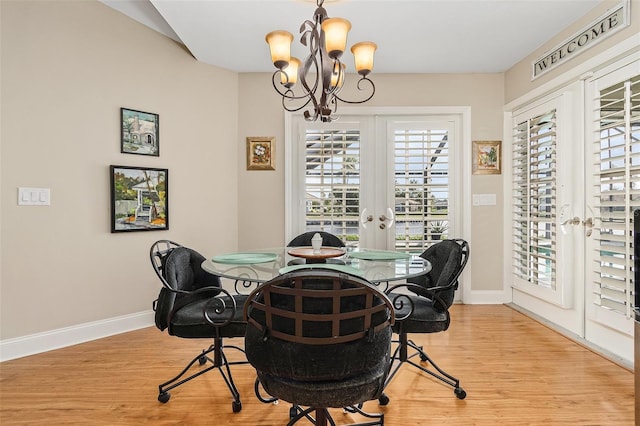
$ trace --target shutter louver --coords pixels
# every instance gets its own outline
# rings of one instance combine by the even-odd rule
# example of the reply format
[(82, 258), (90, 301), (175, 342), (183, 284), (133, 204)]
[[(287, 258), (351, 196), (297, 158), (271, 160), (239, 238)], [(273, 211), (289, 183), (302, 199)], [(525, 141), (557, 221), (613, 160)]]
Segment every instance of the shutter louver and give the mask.
[(360, 210), (360, 133), (356, 130), (306, 130), (305, 163), (305, 197), (306, 230), (322, 230), (336, 235), (344, 241), (357, 241), (359, 232), (358, 225)]
[(593, 202), (596, 212), (593, 234), (595, 251), (594, 256), (596, 263), (592, 282), (593, 302), (598, 306), (629, 318), (632, 314), (633, 243), (632, 226), (633, 211), (640, 206), (640, 76), (633, 78), (601, 90), (596, 100), (594, 151), (594, 180), (595, 198)]
[(556, 109), (517, 124), (513, 130), (512, 168), (513, 198), (513, 225), (512, 242), (514, 275), (528, 283), (556, 290), (556, 113)]
[(447, 130), (433, 129), (395, 129), (394, 134), (394, 172), (396, 229), (395, 234), (395, 249), (401, 251), (422, 252), (425, 247), (447, 236), (449, 225), (449, 143)]

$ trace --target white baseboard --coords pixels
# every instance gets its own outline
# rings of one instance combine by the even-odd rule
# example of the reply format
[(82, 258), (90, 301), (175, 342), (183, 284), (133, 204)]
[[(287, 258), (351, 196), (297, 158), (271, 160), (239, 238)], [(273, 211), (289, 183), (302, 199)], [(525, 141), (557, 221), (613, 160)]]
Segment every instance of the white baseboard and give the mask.
[(513, 303), (507, 303), (506, 305), (515, 310), (529, 317), (564, 336), (582, 346), (594, 352), (616, 364), (628, 370), (633, 371), (634, 367), (633, 359), (629, 360), (622, 357), (612, 352), (605, 348), (596, 345), (571, 331), (564, 328), (525, 308), (519, 306)]
[[(150, 310), (108, 319), (49, 331), (0, 341), (0, 362), (23, 357), (66, 347), (154, 325), (154, 312)], [(502, 304), (512, 302), (504, 291), (471, 291), (465, 295), (464, 304)]]
[(122, 316), (49, 331), (0, 341), (0, 362), (49, 351), (114, 335), (147, 327), (154, 325), (154, 311), (145, 311)]
[(511, 302), (511, 298), (510, 293), (502, 290), (482, 290), (480, 291), (470, 291), (464, 294), (463, 299), (463, 303), (468, 304), (503, 304)]

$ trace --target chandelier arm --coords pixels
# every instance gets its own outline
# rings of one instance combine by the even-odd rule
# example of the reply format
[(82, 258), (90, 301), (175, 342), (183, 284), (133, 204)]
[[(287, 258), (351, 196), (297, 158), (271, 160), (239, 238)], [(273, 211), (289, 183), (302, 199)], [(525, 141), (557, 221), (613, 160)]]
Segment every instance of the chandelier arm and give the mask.
[(307, 38), (311, 37), (310, 35), (316, 27), (315, 23), (313, 21), (309, 20), (305, 20), (301, 25), (299, 31), (301, 35), (299, 40), (302, 45), (306, 47), (308, 43)]
[[(311, 45), (315, 47), (315, 50), (312, 46), (311, 54), (304, 60), (302, 71), (300, 75), (301, 83), (305, 90), (308, 96), (314, 96), (319, 84), (320, 70), (321, 63), (319, 66), (316, 55), (317, 53), (317, 43), (314, 42), (312, 37)], [(316, 74), (316, 78), (312, 88), (309, 87), (307, 80), (308, 75), (312, 65), (313, 65)]]
[[(290, 100), (294, 98), (289, 98), (283, 95), (282, 100), (282, 105), (285, 110), (289, 112), (296, 112), (301, 110), (306, 107), (309, 103), (311, 99), (307, 99), (307, 101), (299, 107), (295, 108), (288, 107), (285, 103), (286, 100)], [(298, 99), (300, 98), (295, 98)]]
[(358, 104), (366, 102), (370, 100), (374, 96), (375, 92), (375, 85), (372, 80), (366, 77), (363, 77), (358, 81), (357, 86), (358, 90), (365, 90), (360, 87), (360, 83), (365, 80), (370, 84), (370, 88), (372, 91), (370, 95), (364, 99), (362, 100), (355, 101), (347, 100), (343, 99), (336, 95), (335, 94), (335, 98), (342, 102), (350, 104)]
[(279, 85), (282, 85), (282, 83), (275, 83), (279, 79), (275, 77), (283, 72), (277, 69), (272, 76), (272, 84), (277, 93), (283, 97), (289, 100), (296, 100), (308, 98), (308, 94), (299, 95), (301, 96), (296, 96), (293, 90), (289, 88), (286, 89), (286, 91), (282, 91)]
[[(313, 103), (313, 115), (309, 111), (305, 111), (305, 119), (309, 121), (315, 121), (321, 110), (321, 101), (319, 102), (316, 96), (322, 75), (322, 56), (320, 53), (320, 63), (318, 63), (318, 51), (320, 51), (320, 35), (317, 29), (317, 24), (312, 26), (310, 21), (307, 21), (310, 28), (305, 31), (305, 40), (309, 42), (310, 53), (305, 60), (300, 75), (300, 82), (304, 90), (305, 94), (309, 99), (306, 104)], [(313, 65), (315, 72), (315, 79), (313, 83), (313, 87), (310, 87), (307, 78)]]

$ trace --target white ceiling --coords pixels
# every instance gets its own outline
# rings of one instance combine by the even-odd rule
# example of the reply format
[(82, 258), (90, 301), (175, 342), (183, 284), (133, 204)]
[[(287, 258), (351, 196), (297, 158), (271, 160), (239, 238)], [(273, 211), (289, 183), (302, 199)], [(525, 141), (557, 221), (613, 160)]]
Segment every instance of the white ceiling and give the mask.
[[(324, 6), (330, 17), (342, 17), (351, 21), (352, 27), (348, 42), (349, 46), (359, 41), (373, 41), (378, 44), (373, 73), (488, 73), (505, 71), (597, 5), (600, 0), (325, 0)], [(304, 50), (298, 41), (299, 28), (303, 21), (312, 18), (316, 5), (314, 0), (100, 0), (107, 5), (160, 32), (184, 44), (197, 60), (239, 72), (269, 72), (274, 70), (264, 38), (265, 34), (275, 29), (284, 29), (295, 35), (291, 54), (304, 59)], [(350, 53), (343, 55), (343, 61), (353, 70), (352, 59)]]

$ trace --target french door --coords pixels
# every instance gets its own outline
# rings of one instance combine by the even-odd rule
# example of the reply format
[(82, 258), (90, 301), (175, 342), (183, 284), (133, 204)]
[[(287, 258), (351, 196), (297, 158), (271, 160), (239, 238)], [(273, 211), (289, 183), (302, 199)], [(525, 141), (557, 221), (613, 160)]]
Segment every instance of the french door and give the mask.
[(593, 79), (587, 99), (587, 115), (593, 117), (587, 124), (587, 154), (588, 176), (584, 234), (587, 240), (586, 263), (591, 266), (587, 280), (585, 338), (628, 359), (633, 359), (633, 212), (640, 207), (640, 59)]
[(588, 81), (572, 83), (560, 91), (514, 114), (512, 123), (511, 160), (512, 225), (511, 234), (511, 281), (513, 290), (513, 302), (618, 357), (629, 361), (633, 360), (633, 211), (640, 207), (640, 60), (637, 56), (595, 73)]
[(342, 115), (340, 120), (330, 123), (309, 123), (297, 117), (292, 120), (291, 205), (290, 222), (292, 235), (309, 230), (322, 230), (336, 234), (351, 246), (421, 253), (427, 245), (451, 235), (460, 235), (461, 217), (453, 213), (460, 203), (461, 191), (455, 190), (461, 171), (460, 149), (461, 119), (457, 116)]

